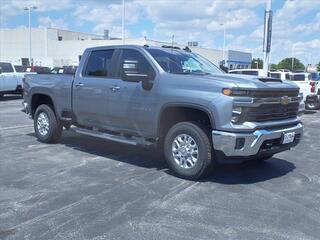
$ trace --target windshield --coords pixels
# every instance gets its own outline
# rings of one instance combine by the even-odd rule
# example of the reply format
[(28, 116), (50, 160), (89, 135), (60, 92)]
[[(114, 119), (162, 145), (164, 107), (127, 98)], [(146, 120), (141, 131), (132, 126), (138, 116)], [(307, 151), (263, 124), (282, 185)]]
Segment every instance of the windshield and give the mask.
[(206, 59), (197, 54), (186, 52), (178, 51), (176, 50), (166, 51), (159, 49), (147, 49), (147, 50), (157, 62), (163, 70), (169, 73), (178, 74), (197, 74), (201, 75), (219, 73), (223, 73), (223, 71)]

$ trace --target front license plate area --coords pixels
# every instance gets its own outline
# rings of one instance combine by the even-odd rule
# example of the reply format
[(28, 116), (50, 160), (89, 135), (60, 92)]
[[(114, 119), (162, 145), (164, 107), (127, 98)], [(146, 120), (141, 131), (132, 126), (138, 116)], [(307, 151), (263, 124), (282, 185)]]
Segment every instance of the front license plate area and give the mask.
[(294, 141), (295, 136), (295, 132), (291, 132), (287, 133), (284, 133), (283, 136), (282, 140), (282, 144), (286, 144), (291, 143)]

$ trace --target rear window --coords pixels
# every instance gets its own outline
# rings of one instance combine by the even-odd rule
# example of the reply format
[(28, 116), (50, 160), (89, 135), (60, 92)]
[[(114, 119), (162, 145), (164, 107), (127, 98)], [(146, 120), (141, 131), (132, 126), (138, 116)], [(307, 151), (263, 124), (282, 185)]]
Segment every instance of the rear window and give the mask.
[(295, 81), (304, 81), (305, 79), (305, 75), (303, 74), (296, 74), (292, 75), (292, 80)]
[(17, 65), (13, 66), (15, 67), (16, 72), (25, 72), (26, 70), (27, 69), (23, 66)]
[(110, 76), (111, 62), (114, 51), (115, 50), (111, 49), (109, 50), (104, 50), (92, 51), (89, 58), (86, 68), (85, 74), (86, 76), (90, 76), (105, 77)]
[(14, 72), (12, 65), (9, 63), (0, 63), (1, 71), (4, 73)]
[(270, 77), (274, 78), (281, 79), (281, 73), (270, 73)]

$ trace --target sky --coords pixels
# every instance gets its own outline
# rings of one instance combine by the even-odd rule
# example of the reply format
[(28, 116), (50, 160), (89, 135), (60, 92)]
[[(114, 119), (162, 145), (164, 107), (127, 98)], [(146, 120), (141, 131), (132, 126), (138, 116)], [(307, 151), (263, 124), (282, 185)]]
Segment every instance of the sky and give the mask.
[[(126, 38), (141, 38), (145, 36), (150, 39), (172, 42), (170, 37), (175, 36), (175, 41), (185, 45), (189, 41), (198, 41), (201, 47), (223, 49), (223, 30), (226, 29), (226, 49), (238, 50), (252, 52), (253, 57), (263, 57), (262, 49), (264, 22), (265, 0), (125, 0), (126, 18)], [(122, 7), (122, 0), (0, 0), (0, 27), (9, 28), (27, 27), (28, 23), (27, 11), (22, 10), (27, 6), (37, 6), (36, 10), (32, 12), (32, 27), (48, 27), (65, 29), (73, 31), (92, 33), (103, 35), (103, 29), (109, 29), (111, 37), (121, 37)], [(271, 55), (271, 63), (278, 63), (282, 58), (295, 56), (305, 64), (310, 63), (314, 64), (320, 62), (320, 0), (272, 0), (273, 24)]]

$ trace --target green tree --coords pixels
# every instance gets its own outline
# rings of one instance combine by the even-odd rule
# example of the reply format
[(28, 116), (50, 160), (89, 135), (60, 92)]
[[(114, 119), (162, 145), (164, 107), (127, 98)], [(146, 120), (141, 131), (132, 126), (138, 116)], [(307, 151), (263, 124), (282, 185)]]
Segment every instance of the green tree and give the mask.
[(256, 69), (257, 67), (257, 62), (258, 64), (258, 68), (261, 69), (263, 68), (263, 60), (259, 58), (253, 58), (251, 62), (251, 68), (252, 68)]
[(320, 71), (320, 60), (317, 66), (317, 71)]
[(294, 71), (299, 70), (304, 70), (305, 68), (305, 67), (301, 62), (299, 59), (295, 58), (293, 58), (293, 70), (292, 67), (292, 58), (286, 58), (282, 60), (278, 63), (278, 69), (288, 69), (294, 72)]
[(270, 69), (273, 70), (277, 70), (278, 69), (278, 65), (276, 64), (271, 64), (271, 65)]

